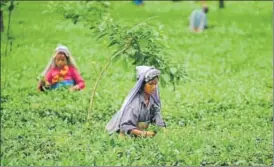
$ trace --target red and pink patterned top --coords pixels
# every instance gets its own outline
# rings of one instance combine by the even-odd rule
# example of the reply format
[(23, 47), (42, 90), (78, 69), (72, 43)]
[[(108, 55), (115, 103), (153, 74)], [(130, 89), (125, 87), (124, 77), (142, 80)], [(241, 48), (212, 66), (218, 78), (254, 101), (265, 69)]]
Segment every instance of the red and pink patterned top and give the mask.
[[(69, 69), (67, 74), (64, 78), (64, 80), (74, 80), (76, 84), (81, 89), (85, 88), (85, 83), (83, 79), (78, 71), (75, 67), (71, 66), (69, 66)], [(51, 68), (47, 73), (46, 76), (46, 80), (51, 84), (52, 84), (52, 80), (54, 76), (58, 74), (60, 71), (60, 69), (56, 67), (53, 67), (55, 68)]]

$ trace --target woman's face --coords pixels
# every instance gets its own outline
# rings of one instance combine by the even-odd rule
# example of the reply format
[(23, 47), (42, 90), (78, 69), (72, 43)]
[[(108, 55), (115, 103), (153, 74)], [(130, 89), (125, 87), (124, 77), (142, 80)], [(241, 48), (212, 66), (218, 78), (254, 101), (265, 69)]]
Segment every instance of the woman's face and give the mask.
[(156, 77), (156, 78), (146, 83), (145, 84), (144, 88), (144, 92), (149, 95), (151, 95), (155, 92), (157, 84), (158, 84), (158, 77)]
[(64, 53), (58, 53), (55, 58), (55, 63), (57, 67), (61, 68), (65, 66), (66, 64), (67, 66), (67, 61), (66, 57)]

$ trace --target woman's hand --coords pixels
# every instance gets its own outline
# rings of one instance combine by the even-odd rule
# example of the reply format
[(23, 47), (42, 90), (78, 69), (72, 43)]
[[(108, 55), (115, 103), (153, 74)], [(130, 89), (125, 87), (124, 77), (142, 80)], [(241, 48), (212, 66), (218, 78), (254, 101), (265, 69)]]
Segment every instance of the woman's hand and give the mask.
[(74, 86), (69, 88), (70, 91), (75, 91), (80, 90), (79, 86), (77, 85)]
[(45, 85), (45, 87), (50, 88), (51, 86), (52, 85), (48, 82), (46, 82)]
[(38, 91), (43, 91), (42, 88), (43, 84), (42, 86), (42, 81), (39, 81), (37, 88)]
[(37, 87), (38, 91), (43, 91), (43, 87), (45, 86), (46, 87), (50, 87), (50, 86), (49, 84), (48, 86), (44, 80), (40, 80)]
[(131, 131), (131, 135), (132, 134), (136, 136), (145, 137), (152, 137), (156, 135), (156, 133), (152, 131), (144, 131), (136, 129), (135, 129)]
[(156, 133), (152, 131), (146, 131), (146, 137), (152, 137), (156, 135)]

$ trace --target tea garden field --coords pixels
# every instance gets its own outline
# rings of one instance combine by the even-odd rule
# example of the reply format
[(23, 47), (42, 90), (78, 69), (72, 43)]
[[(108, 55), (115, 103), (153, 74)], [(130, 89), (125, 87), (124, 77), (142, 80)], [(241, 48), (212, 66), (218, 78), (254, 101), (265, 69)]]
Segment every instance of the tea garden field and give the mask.
[[(108, 12), (114, 21), (122, 25), (132, 26), (153, 16), (147, 23), (156, 28), (166, 37), (163, 49), (167, 54), (163, 56), (172, 62), (183, 66), (185, 75), (182, 80), (178, 81), (174, 89), (171, 83), (159, 86), (162, 104), (162, 115), (167, 125), (167, 132), (160, 131), (154, 138), (122, 138), (117, 135), (109, 136), (104, 129), (106, 124), (120, 107), (124, 99), (135, 83), (135, 66), (126, 61), (120, 60), (112, 62), (102, 77), (96, 91), (94, 105), (91, 112), (91, 119), (87, 120), (87, 113), (94, 84), (101, 70), (114, 49), (107, 47), (109, 43), (105, 38), (99, 40), (95, 38), (93, 32), (80, 21), (75, 24), (59, 12), (48, 6), (56, 2), (45, 1), (27, 2), (29, 1), (16, 2), (11, 16), (10, 35), (11, 46), (7, 41), (8, 17), (8, 5), (3, 7), (5, 31), (1, 33), (1, 166), (79, 166), (146, 166), (151, 165), (184, 166), (188, 165), (197, 166), (205, 165), (210, 166), (273, 166), (273, 86), (272, 79), (273, 75), (272, 2), (263, 1), (225, 2), (225, 9), (219, 9), (217, 1), (206, 2), (209, 6), (208, 23), (213, 27), (199, 34), (190, 33), (188, 26), (188, 18), (192, 10), (201, 7), (200, 2), (190, 1), (173, 2), (169, 1), (145, 1), (145, 6), (137, 6), (130, 2), (108, 2), (109, 7)], [(37, 77), (47, 64), (57, 44), (65, 44), (71, 51), (76, 60), (80, 72), (86, 83), (86, 88), (81, 92), (54, 91), (43, 93), (36, 91)], [(5, 52), (7, 44), (7, 54)]]

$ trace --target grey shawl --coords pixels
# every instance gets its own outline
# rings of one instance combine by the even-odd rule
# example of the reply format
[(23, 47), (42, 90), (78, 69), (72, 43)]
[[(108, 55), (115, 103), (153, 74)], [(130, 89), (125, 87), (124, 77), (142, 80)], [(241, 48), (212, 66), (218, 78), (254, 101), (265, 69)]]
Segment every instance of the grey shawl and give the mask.
[[(148, 81), (155, 77), (160, 75), (160, 71), (153, 67), (149, 66), (138, 66), (136, 67), (137, 77), (137, 81), (135, 85), (128, 95), (125, 99), (120, 109), (112, 118), (108, 123), (106, 126), (106, 130), (111, 134), (119, 130), (120, 129), (120, 125), (121, 119), (123, 115), (126, 110), (125, 110), (130, 104), (142, 86), (143, 83)], [(152, 97), (159, 106), (161, 106), (161, 104), (159, 94), (159, 89), (158, 84), (156, 90), (152, 96)]]

